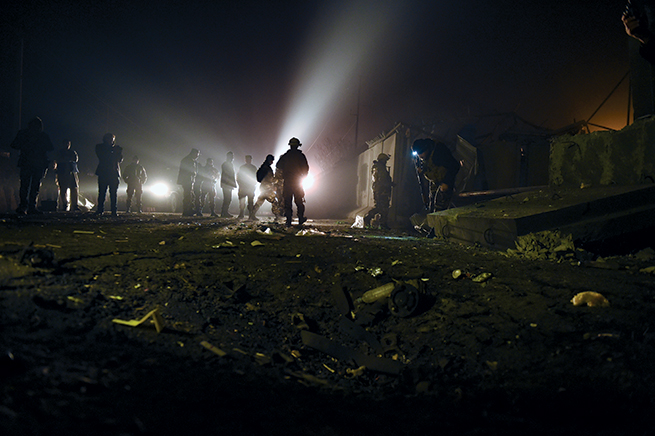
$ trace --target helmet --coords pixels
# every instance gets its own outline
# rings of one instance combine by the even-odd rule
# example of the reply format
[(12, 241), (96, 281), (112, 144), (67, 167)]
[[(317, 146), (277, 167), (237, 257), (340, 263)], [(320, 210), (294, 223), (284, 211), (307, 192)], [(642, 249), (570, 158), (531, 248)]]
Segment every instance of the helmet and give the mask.
[(420, 155), (421, 154), (430, 148), (435, 145), (435, 143), (432, 139), (428, 138), (424, 138), (422, 139), (418, 139), (414, 142), (412, 147), (413, 151)]
[(300, 140), (294, 137), (289, 140), (289, 146), (294, 146), (298, 147), (302, 145), (300, 142)]
[(380, 153), (377, 158), (379, 160), (388, 160), (390, 159), (390, 155), (384, 153)]

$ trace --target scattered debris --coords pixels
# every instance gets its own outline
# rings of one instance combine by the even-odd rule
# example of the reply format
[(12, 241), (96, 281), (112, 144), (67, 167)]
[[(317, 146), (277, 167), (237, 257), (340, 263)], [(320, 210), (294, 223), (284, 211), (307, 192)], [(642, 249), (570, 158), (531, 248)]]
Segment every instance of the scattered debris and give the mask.
[(529, 259), (555, 260), (559, 260), (565, 257), (574, 257), (576, 250), (571, 234), (563, 235), (558, 231), (541, 231), (543, 232), (532, 233), (518, 237), (515, 242), (516, 250), (508, 249), (508, 254), (521, 255)]
[(20, 255), (19, 260), (20, 263), (38, 268), (53, 268), (57, 267), (57, 263), (55, 260), (54, 252), (52, 250), (40, 248), (35, 248), (33, 243), (31, 243), (23, 249)]
[(365, 372), (366, 368), (365, 366), (361, 366), (355, 369), (347, 368), (346, 371), (346, 377), (349, 378), (353, 378), (361, 376), (364, 372)]
[(647, 267), (639, 270), (639, 272), (645, 273), (653, 275), (655, 275), (655, 266), (650, 266), (652, 267)]
[(396, 285), (396, 282), (391, 282), (376, 288), (370, 290), (366, 292), (359, 298), (355, 301), (358, 303), (364, 302), (365, 303), (371, 303), (381, 299), (386, 298), (392, 293)]
[(346, 362), (352, 360), (359, 366), (364, 366), (373, 371), (391, 374), (398, 375), (404, 366), (401, 362), (391, 359), (366, 355), (362, 353), (348, 348), (317, 334), (303, 330), (301, 336), (303, 344), (309, 347), (322, 351), (331, 356)]
[(155, 308), (139, 320), (127, 320), (113, 319), (112, 322), (123, 325), (131, 326), (132, 327), (136, 327), (142, 324), (151, 317), (153, 322), (158, 333), (160, 333), (164, 328), (164, 321), (159, 312), (159, 308)]
[(323, 232), (314, 229), (308, 228), (304, 229), (303, 229), (296, 233), (296, 236), (324, 236), (327, 235)]
[(587, 291), (576, 294), (571, 301), (574, 306), (580, 306), (585, 304), (590, 307), (608, 307), (610, 304), (608, 300), (601, 294), (596, 292), (591, 291)]
[(227, 356), (226, 352), (218, 348), (206, 341), (202, 341), (200, 344), (204, 347), (221, 357)]
[(355, 228), (362, 229), (364, 228), (364, 217), (356, 214), (355, 221), (352, 225), (351, 228)]
[(378, 355), (384, 351), (383, 346), (378, 340), (375, 335), (359, 325), (346, 318), (341, 318), (339, 322), (339, 326), (341, 330), (355, 340), (360, 340), (366, 342)]
[(333, 299), (334, 297), (336, 307), (340, 314), (347, 317), (350, 317), (354, 307), (350, 294), (346, 288), (338, 286), (333, 289), (332, 293)]
[(421, 293), (418, 288), (418, 281), (416, 286), (407, 282), (401, 284), (395, 288), (389, 297), (388, 304), (389, 309), (392, 314), (399, 317), (408, 317), (413, 315), (416, 311), (419, 305)]
[(489, 272), (485, 272), (478, 275), (472, 277), (471, 279), (473, 282), (480, 283), (486, 282), (488, 280), (492, 277), (493, 277), (493, 274)]
[(374, 277), (377, 277), (383, 274), (385, 272), (379, 267), (372, 267), (374, 268), (369, 268), (368, 271), (369, 274)]
[(228, 240), (216, 245), (214, 245), (211, 247), (215, 249), (222, 248), (236, 248), (236, 245), (230, 241)]
[(635, 254), (634, 256), (637, 260), (646, 261), (646, 262), (651, 261), (655, 258), (655, 251), (652, 247), (648, 247), (644, 249), (643, 249), (636, 253)]

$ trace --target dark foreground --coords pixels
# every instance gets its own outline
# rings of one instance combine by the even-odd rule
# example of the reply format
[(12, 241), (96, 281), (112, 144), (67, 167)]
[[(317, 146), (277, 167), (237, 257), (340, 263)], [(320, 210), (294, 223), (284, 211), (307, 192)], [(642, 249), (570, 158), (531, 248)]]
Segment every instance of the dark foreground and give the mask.
[[(438, 434), (477, 435), (638, 435), (655, 434), (655, 282), (649, 268), (655, 266), (655, 253), (649, 249), (618, 257), (596, 258), (593, 253), (557, 252), (558, 261), (529, 260), (524, 257), (459, 246), (404, 233), (351, 229), (347, 223), (309, 223), (302, 229), (286, 229), (275, 224), (160, 215), (97, 218), (57, 216), (6, 218), (1, 222), (0, 251), (0, 435), (134, 435), (153, 434), (335, 435)], [(393, 281), (418, 299), (418, 306), (388, 305), (388, 298), (372, 303), (356, 303), (365, 291)], [(572, 296), (584, 291), (600, 292), (610, 303), (609, 307), (573, 306)], [(138, 320), (158, 308), (160, 333), (151, 318), (134, 327), (113, 322)], [(493, 276), (478, 283), (474, 279), (485, 271)]]

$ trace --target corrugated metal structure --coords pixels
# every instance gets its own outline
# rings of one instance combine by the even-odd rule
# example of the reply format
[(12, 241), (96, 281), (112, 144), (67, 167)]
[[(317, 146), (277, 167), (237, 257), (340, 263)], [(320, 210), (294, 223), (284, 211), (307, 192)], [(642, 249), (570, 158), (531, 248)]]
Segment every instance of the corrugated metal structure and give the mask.
[[(390, 174), (395, 184), (392, 191), (388, 225), (395, 228), (401, 228), (411, 226), (410, 217), (417, 213), (426, 213), (422, 193), (427, 193), (428, 187), (424, 178), (417, 175), (414, 157), (411, 152), (411, 146), (416, 139), (433, 136), (420, 129), (399, 122), (388, 134), (369, 142), (369, 148), (358, 156), (358, 180), (356, 190), (356, 196), (357, 208), (350, 213), (351, 219), (358, 215), (362, 216), (369, 210), (374, 207), (371, 172), (372, 165), (380, 153), (385, 153), (391, 156), (388, 162)], [(479, 169), (477, 149), (459, 136), (453, 154), (462, 165), (456, 180), (456, 192), (462, 192), (471, 188)]]

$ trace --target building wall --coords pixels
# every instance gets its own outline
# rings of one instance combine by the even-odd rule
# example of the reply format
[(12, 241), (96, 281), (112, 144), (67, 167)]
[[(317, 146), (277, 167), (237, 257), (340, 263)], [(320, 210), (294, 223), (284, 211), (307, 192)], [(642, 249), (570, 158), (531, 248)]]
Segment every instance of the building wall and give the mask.
[(385, 138), (373, 143), (367, 150), (360, 154), (358, 159), (357, 208), (348, 215), (353, 218), (357, 215), (364, 216), (368, 210), (374, 207), (372, 187), (371, 170), (374, 161), (381, 152), (392, 155), (387, 164), (390, 170), (390, 174), (395, 185), (392, 189), (389, 216), (389, 226), (396, 228), (402, 228), (411, 226), (410, 217), (416, 213), (423, 211), (421, 196), (411, 152), (411, 143), (420, 136), (412, 135), (410, 131), (405, 129), (400, 129)]
[(551, 144), (549, 174), (549, 185), (557, 187), (573, 187), (607, 185), (631, 185), (655, 182), (655, 117), (638, 120), (618, 132), (594, 132), (589, 134), (565, 135), (556, 138)]

